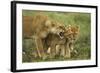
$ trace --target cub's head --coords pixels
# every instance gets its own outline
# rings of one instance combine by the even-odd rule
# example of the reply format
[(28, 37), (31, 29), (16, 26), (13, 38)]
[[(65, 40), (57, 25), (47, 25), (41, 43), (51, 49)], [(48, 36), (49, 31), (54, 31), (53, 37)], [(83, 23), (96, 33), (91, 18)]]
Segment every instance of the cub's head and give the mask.
[(47, 29), (48, 27), (49, 33), (60, 35), (58, 36), (62, 39), (64, 37), (64, 33), (66, 29), (65, 29), (64, 25), (59, 23), (55, 21), (47, 21), (46, 24)]
[(66, 31), (64, 35), (65, 35), (66, 39), (67, 37), (68, 39), (73, 41), (77, 39), (79, 32), (79, 26), (74, 26), (70, 25), (66, 27)]

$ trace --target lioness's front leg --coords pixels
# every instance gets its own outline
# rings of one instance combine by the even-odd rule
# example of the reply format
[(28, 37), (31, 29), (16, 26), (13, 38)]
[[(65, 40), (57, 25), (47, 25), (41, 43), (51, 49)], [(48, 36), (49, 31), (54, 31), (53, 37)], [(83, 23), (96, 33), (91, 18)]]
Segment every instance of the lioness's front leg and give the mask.
[(45, 53), (44, 52), (42, 39), (41, 39), (37, 37), (35, 39), (36, 47), (39, 57), (44, 59)]

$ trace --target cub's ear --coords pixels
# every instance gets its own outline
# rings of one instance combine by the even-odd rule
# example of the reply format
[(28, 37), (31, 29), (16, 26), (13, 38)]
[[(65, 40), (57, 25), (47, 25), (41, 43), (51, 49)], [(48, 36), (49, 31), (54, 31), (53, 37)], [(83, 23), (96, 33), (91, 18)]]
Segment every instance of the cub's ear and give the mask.
[(68, 29), (69, 29), (73, 26), (71, 25), (69, 25), (65, 28)]
[(71, 29), (72, 25), (68, 25), (66, 28), (66, 31), (71, 32)]

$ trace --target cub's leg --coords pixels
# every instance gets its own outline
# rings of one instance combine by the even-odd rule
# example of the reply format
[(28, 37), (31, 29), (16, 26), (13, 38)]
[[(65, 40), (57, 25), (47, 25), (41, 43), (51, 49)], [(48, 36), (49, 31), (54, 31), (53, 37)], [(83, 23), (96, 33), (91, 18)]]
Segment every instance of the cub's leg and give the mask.
[(69, 43), (69, 47), (71, 51), (72, 53), (74, 49), (73, 44), (74, 43)]
[(47, 52), (47, 54), (50, 54), (51, 52), (51, 47), (48, 47)]
[(60, 55), (61, 47), (60, 45), (56, 45), (56, 55), (59, 56)]
[(50, 52), (50, 58), (54, 58), (56, 54), (56, 45), (52, 44), (54, 45), (49, 46), (51, 47)]
[(76, 54), (78, 54), (77, 50), (74, 49), (74, 43), (70, 43), (69, 46), (71, 53), (74, 52)]
[(64, 45), (60, 45), (60, 56), (63, 56), (64, 58), (65, 50), (65, 46)]
[(69, 43), (66, 43), (65, 46), (65, 56), (63, 57), (68, 58), (72, 57), (71, 56), (71, 51), (69, 45)]

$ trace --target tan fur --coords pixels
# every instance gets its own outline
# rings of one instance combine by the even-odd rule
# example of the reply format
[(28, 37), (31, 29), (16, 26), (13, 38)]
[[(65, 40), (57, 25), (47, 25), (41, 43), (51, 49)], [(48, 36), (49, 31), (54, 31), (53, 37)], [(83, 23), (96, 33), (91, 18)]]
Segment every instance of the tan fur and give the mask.
[(63, 25), (55, 21), (49, 20), (51, 19), (47, 18), (49, 17), (43, 14), (37, 14), (33, 17), (23, 16), (23, 36), (26, 37), (31, 37), (32, 39), (33, 35), (35, 37), (35, 41), (37, 49), (37, 50), (39, 57), (45, 58), (46, 54), (45, 56), (45, 52), (44, 49), (45, 51), (44, 44), (45, 44), (44, 41), (45, 37), (46, 38), (49, 33), (50, 33), (54, 34), (59, 35), (59, 33), (65, 31), (61, 28)]
[[(71, 56), (71, 54), (70, 54), (73, 50), (74, 41), (75, 41), (79, 32), (79, 28), (76, 26), (69, 26), (67, 27), (66, 28), (64, 34), (64, 38), (62, 39), (58, 37), (60, 36), (52, 34), (51, 35), (50, 33), (46, 39), (47, 47), (49, 47), (49, 51), (51, 48), (51, 51), (49, 53), (51, 57), (52, 55), (52, 57), (59, 54), (65, 57), (67, 57), (67, 58)], [(61, 53), (59, 53), (59, 52), (60, 52)]]
[(69, 46), (69, 47), (71, 50), (72, 52), (73, 48), (73, 45), (75, 41), (79, 35), (79, 26), (72, 25), (74, 26), (70, 25), (66, 28), (65, 37), (66, 35), (68, 40)]

